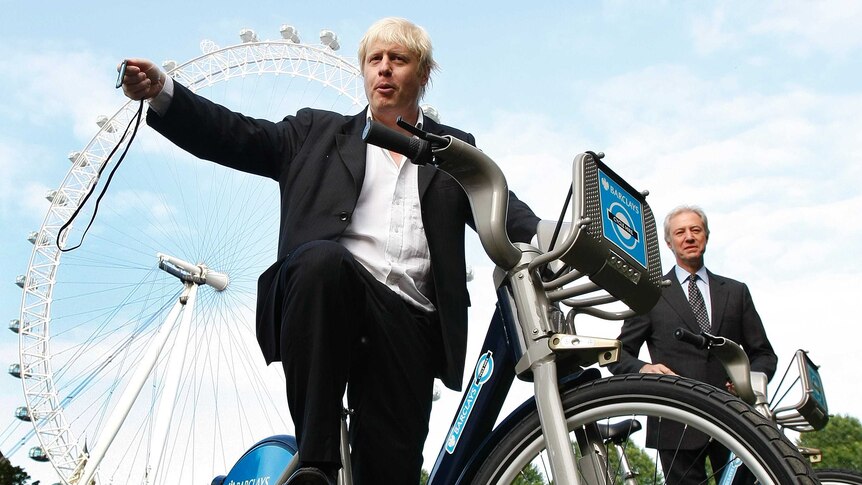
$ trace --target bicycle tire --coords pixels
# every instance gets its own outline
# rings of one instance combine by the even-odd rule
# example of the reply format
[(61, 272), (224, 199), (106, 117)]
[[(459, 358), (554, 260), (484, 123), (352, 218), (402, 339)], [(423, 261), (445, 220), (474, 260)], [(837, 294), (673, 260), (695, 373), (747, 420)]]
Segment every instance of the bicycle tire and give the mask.
[(822, 485), (838, 485), (842, 484), (847, 485), (862, 485), (862, 473), (853, 470), (845, 469), (827, 468), (829, 469), (815, 469), (815, 475), (820, 481)]
[[(673, 376), (642, 374), (633, 374), (600, 379), (561, 391), (562, 402), (570, 432), (585, 423), (610, 422), (624, 418), (652, 416), (675, 420), (693, 427), (718, 440), (741, 458), (761, 483), (778, 485), (818, 483), (811, 468), (786, 437), (772, 424), (739, 399), (717, 388), (690, 379)], [(523, 470), (544, 452), (544, 444), (537, 411), (534, 409), (499, 438), (474, 476), (472, 484), (508, 484), (517, 480)], [(595, 483), (582, 477), (581, 483)]]

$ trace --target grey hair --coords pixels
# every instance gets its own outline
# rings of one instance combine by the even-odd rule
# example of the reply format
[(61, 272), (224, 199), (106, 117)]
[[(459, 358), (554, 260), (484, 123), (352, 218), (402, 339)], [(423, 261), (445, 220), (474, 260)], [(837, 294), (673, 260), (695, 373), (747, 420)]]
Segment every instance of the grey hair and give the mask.
[(694, 213), (701, 218), (707, 238), (710, 234), (707, 217), (703, 209), (698, 206), (692, 205), (681, 205), (676, 207), (667, 214), (664, 220), (664, 238), (666, 243), (669, 243), (671, 238), (670, 231), (670, 220), (681, 213), (689, 212)]

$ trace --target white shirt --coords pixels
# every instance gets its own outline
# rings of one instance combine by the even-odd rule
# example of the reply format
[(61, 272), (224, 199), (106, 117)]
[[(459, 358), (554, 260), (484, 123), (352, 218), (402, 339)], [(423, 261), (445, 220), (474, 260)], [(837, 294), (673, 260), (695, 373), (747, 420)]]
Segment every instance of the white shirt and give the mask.
[(148, 100), (148, 104), (155, 112), (161, 116), (165, 114), (172, 100), (174, 89), (174, 83), (172, 77), (166, 74), (162, 90), (154, 97)]
[[(429, 298), (430, 253), (422, 219), (418, 185), (418, 167), (402, 156), (396, 162), (388, 151), (368, 143), (366, 153), (366, 164), (364, 180), (354, 213), (348, 226), (338, 241), (378, 280), (411, 304), (426, 311), (434, 311), (434, 307)], [(155, 97), (149, 100), (149, 106), (161, 116), (166, 112), (172, 99), (174, 89), (172, 77), (166, 76), (165, 84), (162, 91)], [(421, 128), (424, 118), (420, 109), (417, 126)], [(370, 109), (367, 117), (371, 119)]]
[[(395, 160), (388, 150), (367, 144), (365, 175), (360, 195), (349, 225), (339, 240), (373, 276), (411, 304), (426, 311), (433, 311), (434, 307), (429, 298), (430, 254), (422, 220), (418, 181), (418, 167), (402, 156)], [(424, 120), (420, 110), (418, 127)]]
[[(696, 284), (703, 297), (709, 322), (712, 322), (711, 307), (711, 298), (709, 290), (709, 283), (708, 274), (704, 265), (695, 273), (698, 277)], [(689, 297), (687, 289), (690, 273), (676, 265), (675, 268), (675, 273), (678, 280), (683, 288), (683, 291), (687, 298)]]

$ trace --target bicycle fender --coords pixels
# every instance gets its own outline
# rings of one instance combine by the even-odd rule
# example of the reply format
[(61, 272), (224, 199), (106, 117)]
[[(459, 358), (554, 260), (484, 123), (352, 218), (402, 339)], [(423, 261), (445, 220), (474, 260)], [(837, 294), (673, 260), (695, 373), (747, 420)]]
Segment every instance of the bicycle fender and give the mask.
[(221, 485), (233, 483), (239, 484), (244, 483), (265, 483), (274, 484), (293, 457), (298, 451), (298, 446), (295, 437), (287, 435), (274, 435), (260, 441), (248, 449), (229, 471), (227, 475), (215, 477), (212, 481), (212, 485)]

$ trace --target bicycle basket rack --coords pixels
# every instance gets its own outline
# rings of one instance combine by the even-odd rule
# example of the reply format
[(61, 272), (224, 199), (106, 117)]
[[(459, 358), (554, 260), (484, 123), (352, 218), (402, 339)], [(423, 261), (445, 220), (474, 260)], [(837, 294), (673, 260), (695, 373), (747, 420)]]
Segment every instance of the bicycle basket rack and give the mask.
[[(770, 406), (777, 422), (781, 426), (800, 432), (816, 431), (825, 427), (829, 420), (828, 409), (822, 381), (819, 374), (819, 366), (815, 365), (804, 350), (797, 350), (778, 386)], [(799, 400), (793, 406), (779, 406), (782, 402), (786, 400), (791, 393), (799, 394)], [(785, 387), (783, 387), (786, 379), (792, 370), (797, 377)]]
[[(650, 207), (645, 198), (646, 193), (637, 191), (599, 159), (600, 155), (587, 152), (577, 156), (573, 164), (572, 219), (575, 223), (564, 225), (554, 252), (549, 254), (575, 269), (580, 275), (587, 275), (592, 282), (623, 302), (637, 314), (648, 312), (660, 298), (662, 283), (661, 267), (655, 221)], [(540, 246), (543, 238), (549, 230), (549, 226), (539, 225)], [(579, 290), (570, 290), (571, 295), (577, 294)], [(542, 262), (548, 258), (536, 258)]]

